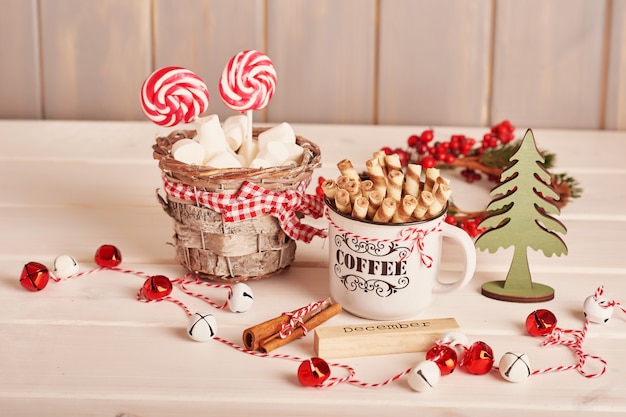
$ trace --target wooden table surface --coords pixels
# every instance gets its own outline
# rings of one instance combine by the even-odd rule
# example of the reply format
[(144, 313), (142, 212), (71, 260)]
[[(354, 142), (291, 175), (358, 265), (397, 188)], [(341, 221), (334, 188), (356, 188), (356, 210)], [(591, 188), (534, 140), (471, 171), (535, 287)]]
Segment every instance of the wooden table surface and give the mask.
[[(327, 389), (303, 388), (296, 380), (297, 361), (250, 356), (217, 341), (198, 343), (185, 336), (187, 319), (183, 311), (172, 303), (139, 303), (135, 297), (143, 279), (113, 271), (104, 271), (56, 283), (37, 293), (26, 291), (18, 283), (23, 264), (32, 260), (51, 266), (57, 254), (74, 255), (84, 271), (94, 268), (93, 253), (103, 243), (115, 244), (122, 252), (124, 268), (176, 278), (185, 273), (174, 260), (171, 221), (156, 201), (155, 190), (160, 187), (160, 172), (150, 149), (159, 129), (145, 122), (0, 121), (0, 237), (0, 408), (5, 416), (202, 416), (211, 415), (254, 416), (312, 416), (425, 415), (434, 416), (621, 415), (626, 413), (626, 314), (617, 309), (608, 324), (591, 324), (584, 345), (585, 352), (602, 357), (608, 364), (605, 375), (589, 380), (574, 370), (537, 375), (520, 384), (507, 383), (496, 372), (476, 377), (460, 370), (444, 378), (431, 393), (415, 393), (403, 378), (381, 388), (364, 388), (344, 383)], [(478, 252), (477, 271), (467, 288), (439, 297), (418, 319), (454, 317), (470, 341), (485, 340), (498, 358), (507, 351), (527, 352), (535, 369), (577, 363), (572, 351), (564, 346), (541, 347), (542, 338), (529, 337), (524, 327), (525, 317), (536, 308), (547, 308), (557, 316), (561, 329), (583, 328), (582, 301), (604, 284), (606, 297), (626, 302), (626, 258), (623, 253), (626, 228), (626, 169), (622, 163), (626, 151), (626, 132), (533, 130), (539, 147), (557, 153), (556, 172), (566, 172), (580, 181), (584, 195), (566, 206), (559, 217), (569, 231), (564, 237), (569, 255), (549, 258), (530, 250), (530, 264), (534, 281), (552, 286), (557, 291), (554, 301), (534, 304), (507, 303), (486, 298), (479, 293), (483, 282), (504, 278), (513, 252)], [(255, 294), (254, 307), (243, 315), (215, 309), (200, 300), (181, 296), (193, 311), (211, 312), (218, 320), (220, 337), (238, 344), (244, 328), (328, 296), (328, 244), (318, 237), (309, 244), (299, 243), (293, 267), (285, 274), (249, 283)], [(410, 134), (422, 132), (424, 126), (293, 125), (297, 133), (320, 144), (323, 164), (313, 176), (337, 177), (336, 161), (347, 157), (359, 164), (383, 145), (402, 146)], [(423, 360), (424, 352), (334, 360), (354, 367), (357, 379), (373, 383), (383, 381)], [(486, 207), (491, 185), (484, 180), (471, 186), (452, 175), (455, 203), (468, 209)], [(305, 358), (314, 356), (312, 334), (275, 352)], [(445, 246), (441, 275), (459, 273), (461, 256), (453, 245)], [(446, 140), (454, 132), (481, 138), (485, 128), (434, 128), (437, 136)], [(326, 325), (358, 324), (365, 321), (343, 311)], [(224, 291), (209, 289), (210, 297), (223, 302)], [(341, 376), (342, 369), (333, 369), (333, 375)], [(312, 222), (324, 227), (324, 219)]]

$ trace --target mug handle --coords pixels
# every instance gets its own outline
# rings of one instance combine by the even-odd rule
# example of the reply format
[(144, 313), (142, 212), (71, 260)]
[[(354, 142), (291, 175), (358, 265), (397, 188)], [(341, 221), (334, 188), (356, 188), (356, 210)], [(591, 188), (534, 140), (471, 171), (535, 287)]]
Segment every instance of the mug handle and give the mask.
[(437, 279), (433, 288), (433, 293), (446, 293), (464, 287), (472, 278), (475, 272), (476, 266), (476, 250), (473, 242), (469, 235), (459, 227), (443, 222), (442, 225), (442, 233), (443, 237), (448, 237), (458, 242), (462, 247), (465, 258), (465, 270), (461, 279), (458, 280), (449, 284), (443, 283)]

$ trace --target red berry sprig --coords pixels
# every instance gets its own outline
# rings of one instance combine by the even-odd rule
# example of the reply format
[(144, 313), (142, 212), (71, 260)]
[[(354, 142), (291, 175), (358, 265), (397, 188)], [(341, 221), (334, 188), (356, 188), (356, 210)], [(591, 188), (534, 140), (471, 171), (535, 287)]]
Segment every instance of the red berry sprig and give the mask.
[[(502, 171), (510, 163), (509, 158), (516, 150), (518, 145), (515, 141), (515, 126), (506, 120), (493, 126), (485, 133), (480, 141), (462, 134), (453, 135), (447, 140), (436, 139), (434, 129), (427, 129), (419, 134), (410, 135), (407, 140), (407, 148), (392, 148), (387, 146), (380, 149), (387, 154), (398, 154), (401, 164), (405, 166), (410, 163), (419, 164), (425, 169), (433, 167), (447, 169), (461, 168), (460, 173), (469, 184), (482, 179), (484, 174), (489, 181), (499, 182)], [(486, 230), (477, 226), (486, 216), (488, 211), (467, 212), (462, 210), (451, 201), (446, 221), (463, 229), (472, 237), (477, 237)], [(557, 205), (562, 208), (570, 199), (579, 197), (582, 191), (575, 179), (564, 174), (554, 174), (552, 178), (552, 186), (560, 196)], [(554, 155), (549, 153), (542, 153), (545, 159), (544, 168), (550, 168), (554, 159)], [(320, 177), (315, 193), (322, 198), (324, 194), (321, 185), (325, 179)]]
[(318, 197), (323, 199), (325, 194), (324, 193), (324, 189), (323, 191), (322, 185), (325, 181), (325, 178), (320, 176), (319, 178), (318, 176), (318, 182), (315, 190), (316, 194)]
[[(447, 140), (436, 139), (434, 129), (426, 129), (420, 134), (413, 134), (408, 137), (406, 149), (385, 147), (381, 149), (387, 154), (397, 153), (403, 165), (414, 163), (422, 165), (423, 169), (434, 167), (446, 169), (461, 168), (460, 173), (469, 184), (482, 179), (485, 175), (488, 181), (499, 182), (502, 171), (509, 163), (509, 159), (518, 147), (515, 142), (515, 126), (507, 119), (493, 126), (485, 133), (480, 141), (462, 134), (453, 135)], [(472, 237), (477, 237), (486, 230), (477, 226), (486, 217), (486, 211), (472, 212), (466, 212), (451, 203), (446, 222), (456, 225), (464, 230)], [(559, 203), (562, 207), (567, 203), (568, 199), (578, 197), (582, 191), (573, 178), (561, 175), (553, 175), (552, 185), (560, 195)], [(552, 154), (544, 153), (546, 169), (549, 168), (554, 158)]]

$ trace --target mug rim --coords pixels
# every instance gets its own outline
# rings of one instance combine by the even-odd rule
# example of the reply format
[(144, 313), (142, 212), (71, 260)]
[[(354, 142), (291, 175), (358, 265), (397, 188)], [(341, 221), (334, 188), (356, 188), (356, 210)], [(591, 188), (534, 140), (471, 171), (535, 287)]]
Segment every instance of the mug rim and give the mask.
[(450, 203), (448, 199), (445, 205), (442, 209), (437, 215), (430, 218), (409, 222), (401, 223), (375, 222), (371, 220), (365, 219), (359, 219), (349, 215), (339, 212), (335, 205), (330, 203), (330, 201), (325, 195), (323, 199), (326, 206), (336, 214), (346, 219), (367, 224), (372, 225), (397, 226), (402, 226), (422, 224), (438, 219), (447, 213)]

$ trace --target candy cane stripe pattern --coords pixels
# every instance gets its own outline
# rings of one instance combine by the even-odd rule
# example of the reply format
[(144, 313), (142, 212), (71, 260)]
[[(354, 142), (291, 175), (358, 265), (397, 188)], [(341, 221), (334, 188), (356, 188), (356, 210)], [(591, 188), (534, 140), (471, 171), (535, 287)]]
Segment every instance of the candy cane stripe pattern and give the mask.
[(209, 93), (206, 84), (193, 72), (181, 67), (170, 66), (159, 69), (152, 73), (144, 82), (141, 89), (141, 100), (142, 108), (147, 117), (157, 125), (169, 127), (176, 125), (182, 122), (189, 123), (206, 110), (209, 104)]
[(251, 110), (260, 110), (268, 104), (274, 93), (276, 82), (276, 73), (270, 58), (256, 50), (247, 50), (236, 54), (228, 63), (224, 69), (220, 79), (219, 90), (224, 103), (233, 110), (244, 112)]

